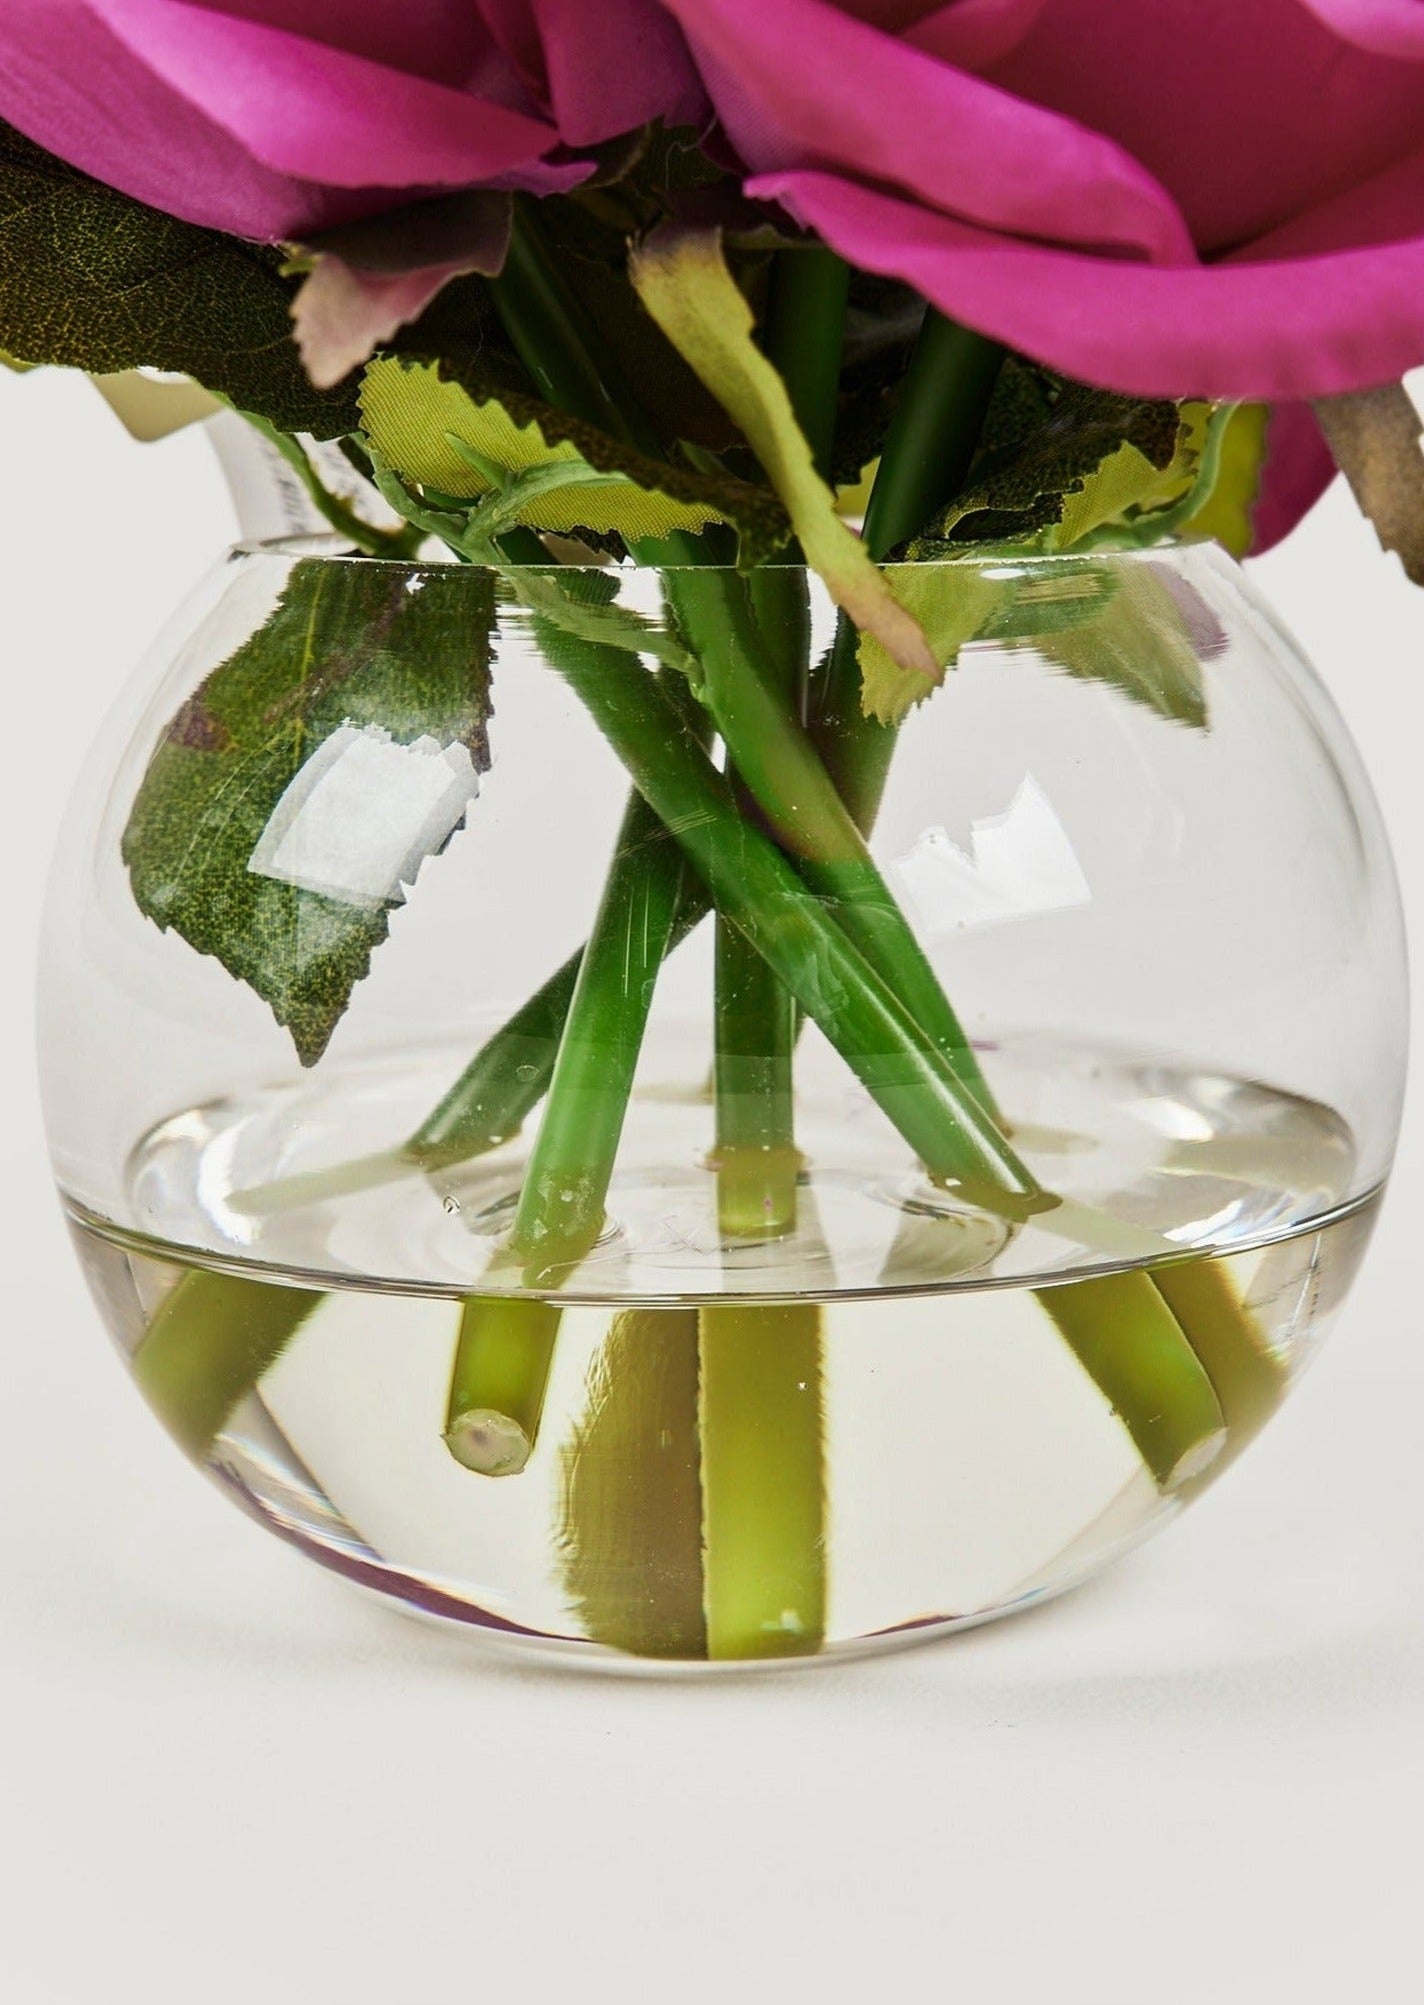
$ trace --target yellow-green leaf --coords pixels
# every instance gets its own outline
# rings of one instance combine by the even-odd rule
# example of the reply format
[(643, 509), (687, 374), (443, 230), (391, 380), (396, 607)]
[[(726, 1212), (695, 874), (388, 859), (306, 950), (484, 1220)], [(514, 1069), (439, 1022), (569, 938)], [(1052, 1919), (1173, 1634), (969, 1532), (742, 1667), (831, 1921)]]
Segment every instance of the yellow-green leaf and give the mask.
[[(406, 478), (447, 495), (474, 499), (491, 486), (456, 441), (509, 474), (551, 463), (578, 463), (584, 457), (570, 439), (546, 440), (537, 420), (519, 425), (497, 398), (478, 403), (460, 384), (445, 379), (434, 366), (381, 357), (366, 369), (359, 394), (365, 429), (383, 458)], [(620, 533), (629, 539), (665, 537), (676, 530), (696, 531), (723, 517), (711, 504), (681, 500), (645, 486), (629, 474), (614, 487), (603, 479), (564, 486), (533, 501), (525, 519), (535, 528), (566, 532), (581, 529)]]
[(654, 232), (632, 256), (632, 281), (657, 324), (744, 432), (787, 510), (806, 560), (823, 578), (836, 601), (864, 633), (874, 634), (894, 672), (909, 679), (902, 700), (906, 707), (940, 680), (941, 667), (913, 615), (899, 602), (862, 543), (839, 516), (834, 495), (815, 470), (811, 450), (795, 418), (783, 380), (755, 343), (753, 315), (723, 257), (719, 232), (665, 227)]
[(1237, 558), (1243, 557), (1251, 547), (1254, 531), (1254, 516), (1266, 454), (1270, 407), (1260, 403), (1242, 403), (1233, 408), (1225, 419), (1215, 476), (1201, 504), (1180, 527), (1179, 534), (1192, 540), (1215, 540)]
[(1065, 496), (1061, 518), (1049, 535), (1051, 548), (1067, 549), (1106, 524), (1153, 513), (1170, 506), (1190, 491), (1200, 458), (1210, 406), (1196, 403), (1183, 406), (1176, 449), (1168, 465), (1159, 469), (1135, 444), (1126, 440), (1089, 475), (1078, 490)]
[(975, 563), (897, 565), (890, 573), (898, 600), (919, 623), (934, 654), (938, 672), (934, 682), (905, 674), (874, 634), (862, 634), (859, 645), (863, 711), (883, 724), (898, 725), (915, 703), (931, 692), (946, 671), (955, 665), (961, 648), (979, 634), (990, 617), (1000, 609), (1008, 588), (990, 577)]

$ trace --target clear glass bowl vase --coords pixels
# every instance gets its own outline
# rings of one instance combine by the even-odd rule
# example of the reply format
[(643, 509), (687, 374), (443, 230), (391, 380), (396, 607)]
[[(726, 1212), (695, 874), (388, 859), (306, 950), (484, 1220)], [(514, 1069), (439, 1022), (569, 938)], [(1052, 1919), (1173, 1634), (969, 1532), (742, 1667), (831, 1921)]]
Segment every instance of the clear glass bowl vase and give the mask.
[[(902, 585), (956, 667), (895, 732), (834, 711), (825, 680), (834, 612), (799, 571), (762, 578), (624, 570), (512, 572), (374, 562), (317, 542), (237, 548), (175, 622), (106, 725), (70, 812), (49, 898), (40, 1013), (44, 1091), (56, 1176), (97, 1304), (141, 1388), (181, 1446), (260, 1521), (321, 1563), (407, 1607), (578, 1661), (734, 1662), (833, 1655), (977, 1622), (1073, 1584), (1168, 1518), (1225, 1469), (1279, 1405), (1352, 1281), (1388, 1170), (1401, 1100), (1407, 1019), (1401, 913), (1378, 809), (1322, 685), (1235, 566), (1215, 547), (920, 566)], [(793, 697), (758, 779), (756, 689), (719, 687), (715, 662), (740, 618)], [(818, 823), (792, 770), (808, 744), (858, 786), (873, 864)], [(558, 1055), (591, 927), (605, 984)], [(629, 810), (633, 755), (692, 790)], [(559, 1218), (594, 1203), (596, 1230), (560, 1240)], [(724, 771), (718, 732), (740, 744), (745, 779)], [(637, 1064), (620, 1134), (618, 1083)]]

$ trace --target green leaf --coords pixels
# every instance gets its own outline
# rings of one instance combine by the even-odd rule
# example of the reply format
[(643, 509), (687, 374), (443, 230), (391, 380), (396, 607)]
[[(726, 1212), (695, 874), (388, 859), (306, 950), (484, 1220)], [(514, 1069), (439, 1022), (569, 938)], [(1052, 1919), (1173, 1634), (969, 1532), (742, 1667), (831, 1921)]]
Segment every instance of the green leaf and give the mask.
[[(457, 386), (477, 408), (496, 403), (517, 432), (533, 426), (548, 449), (565, 441), (599, 473), (621, 472), (646, 493), (665, 496), (673, 503), (707, 511), (711, 519), (735, 526), (745, 564), (760, 562), (784, 546), (792, 532), (783, 507), (771, 489), (726, 472), (720, 465), (694, 464), (678, 452), (676, 432), (663, 433), (666, 455), (651, 456), (545, 400), (511, 349), (486, 283), (458, 278), (443, 290), (414, 326), (402, 331), (372, 368), (383, 371), (391, 361), (434, 370), (442, 383)], [(642, 392), (667, 376), (666, 398), (686, 419), (696, 420), (676, 384), (693, 385), (708, 407), (713, 403), (637, 303), (624, 273), (595, 303), (600, 331), (608, 333)], [(417, 460), (443, 442), (437, 433), (420, 436), (420, 419), (413, 412), (411, 425), (401, 427), (411, 467), (398, 469), (418, 481)], [(626, 324), (639, 321), (647, 331), (634, 358), (621, 336)], [(567, 254), (571, 283), (584, 284), (593, 265)], [(699, 422), (686, 435), (705, 445), (716, 443)], [(609, 303), (615, 296), (624, 303), (616, 313)], [(591, 536), (604, 534), (580, 523)]]
[(1063, 548), (1135, 510), (1157, 508), (1189, 488), (1195, 463), (1191, 430), (1174, 403), (1131, 398), (1048, 377), (1028, 365), (1013, 360), (1004, 368), (986, 426), (985, 445), (971, 470), (968, 487), (947, 506), (908, 551), (916, 559), (945, 554), (966, 541), (1039, 538), (1046, 548)]
[(1086, 602), (1096, 608), (1092, 616), (1061, 619), (1034, 634), (1028, 644), (1046, 661), (1076, 679), (1104, 682), (1163, 718), (1201, 729), (1208, 721), (1201, 665), (1221, 649), (1225, 638), (1205, 602), (1170, 567), (1143, 558), (1122, 563), (1112, 593), (1094, 598), (1085, 583)]
[(510, 584), (522, 602), (543, 655), (557, 666), (579, 658), (578, 651), (585, 643), (654, 659), (683, 676), (695, 692), (700, 686), (701, 666), (672, 633), (648, 618), (615, 603), (602, 587), (606, 572), (582, 572), (571, 567), (552, 570), (544, 576), (524, 570)]
[[(425, 858), (448, 840), (488, 762), (490, 636), (494, 614), (493, 584), (462, 568), (419, 572), (356, 561), (297, 563), (268, 621), (208, 678), (174, 718), (149, 763), (124, 831), (122, 849), (137, 904), (158, 926), (175, 931), (255, 991), (290, 1032), (303, 1065), (317, 1062), (388, 929), (388, 913)], [(371, 846), (351, 833), (373, 798), (381, 799), (384, 823)]]
[[(979, 636), (1013, 593), (1013, 586), (989, 576), (976, 564), (947, 562), (940, 564), (908, 564), (892, 567), (890, 574), (898, 600), (919, 623), (934, 653), (941, 675), (955, 665), (962, 647)], [(863, 711), (883, 724), (898, 725), (912, 706), (937, 685), (906, 675), (874, 634), (862, 634), (859, 643)]]
[(1153, 518), (1189, 492), (1199, 460), (1204, 428), (1205, 406), (1184, 407), (1176, 436), (1175, 450), (1165, 465), (1159, 466), (1129, 439), (1107, 456), (1075, 492), (1065, 493), (1061, 515), (1043, 539), (1051, 549), (1068, 550), (1113, 525), (1132, 525), (1150, 537)]
[(510, 391), (480, 397), (436, 367), (383, 356), (367, 367), (359, 394), (365, 431), (383, 460), (408, 480), (452, 498), (475, 499), (496, 485), (477, 462), (482, 459), (507, 474), (521, 474), (549, 463), (587, 466), (591, 474), (587, 484), (564, 484), (533, 499), (522, 519), (534, 528), (563, 532), (618, 532), (630, 540), (665, 537), (677, 530), (697, 531), (718, 520), (736, 522), (760, 552), (788, 534), (784, 515), (770, 492), (721, 474), (697, 473), (663, 465), (529, 396)]
[(1258, 403), (1241, 403), (1221, 413), (1221, 433), (1210, 478), (1204, 481), (1202, 494), (1177, 528), (1183, 540), (1216, 540), (1238, 560), (1247, 554), (1254, 538), (1254, 514), (1267, 452), (1270, 406)]
[(755, 343), (752, 311), (726, 264), (718, 232), (667, 227), (657, 230), (632, 254), (632, 280), (653, 318), (742, 429), (786, 508), (806, 559), (862, 633), (873, 634), (896, 669), (907, 678), (906, 705), (938, 683), (943, 670), (913, 616), (900, 604), (861, 541), (837, 514), (835, 496), (816, 471), (810, 447), (796, 420), (783, 380)]
[(184, 374), (284, 430), (329, 438), (356, 428), (354, 384), (321, 393), (308, 382), (292, 339), (289, 314), (294, 288), (282, 275), (279, 254), (168, 217), (79, 173), (0, 123), (0, 347), (28, 363), (71, 366), (102, 375), (145, 366)]

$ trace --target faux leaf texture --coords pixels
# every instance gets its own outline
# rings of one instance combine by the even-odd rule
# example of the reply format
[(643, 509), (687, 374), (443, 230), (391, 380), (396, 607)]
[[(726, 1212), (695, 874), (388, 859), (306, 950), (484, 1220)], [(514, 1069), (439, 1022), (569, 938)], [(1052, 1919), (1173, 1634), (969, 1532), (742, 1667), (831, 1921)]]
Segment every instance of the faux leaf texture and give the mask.
[(295, 287), (282, 275), (280, 254), (169, 217), (91, 180), (0, 124), (0, 346), (26, 361), (76, 367), (101, 375), (141, 366), (182, 373), (286, 431), (331, 438), (356, 428), (355, 383), (322, 392), (307, 380), (293, 340), (289, 313)]
[[(954, 668), (964, 648), (977, 640), (1010, 651), (1028, 649), (1074, 679), (1103, 682), (1167, 720), (1202, 729), (1208, 723), (1202, 668), (1225, 644), (1225, 636), (1209, 607), (1176, 571), (1147, 559), (1112, 566), (1088, 558), (1016, 572), (1010, 560), (992, 577), (973, 563), (909, 564), (891, 568), (897, 592), (919, 619), (945, 669)], [(895, 725), (906, 713), (904, 682), (870, 637), (861, 637), (860, 652), (866, 714)]]
[(406, 323), (415, 319), (453, 277), (472, 272), (497, 274), (507, 253), (512, 219), (512, 197), (504, 191), (474, 189), (427, 197), (383, 214), (338, 227), (301, 245), (301, 266), (311, 263), (291, 307), (297, 344), (312, 382), (322, 389), (338, 383)]
[(464, 568), (417, 573), (373, 563), (297, 562), (271, 616), (200, 688), (172, 721), (149, 763), (124, 830), (122, 852), (140, 910), (255, 991), (289, 1031), (304, 1066), (319, 1060), (388, 929), (388, 915), (428, 854), (448, 841), (487, 766), (493, 586)]
[(1424, 450), (1420, 415), (1402, 383), (1390, 383), (1366, 390), (1316, 400), (1314, 410), (1329, 447), (1363, 513), (1370, 520), (1383, 550), (1398, 553), (1407, 576), (1417, 585), (1424, 585)]
[[(941, 673), (955, 665), (962, 647), (979, 635), (1012, 594), (1012, 585), (990, 576), (973, 563), (937, 565), (901, 565), (892, 568), (891, 574), (897, 598), (915, 617), (933, 649)], [(862, 634), (859, 644), (863, 711), (883, 724), (898, 725), (916, 701), (933, 687), (903, 673), (873, 634)]]
[[(614, 487), (600, 481), (564, 486), (532, 503), (522, 519), (537, 529), (623, 533), (628, 539), (665, 537), (676, 530), (698, 531), (711, 522), (728, 519), (724, 507), (762, 516), (771, 497), (743, 483), (691, 474), (686, 477), (608, 439), (603, 468), (582, 449), (596, 436), (591, 427), (574, 425), (578, 438), (568, 435), (572, 420), (546, 418), (547, 406), (528, 416), (532, 399), (495, 397), (477, 401), (462, 385), (431, 366), (380, 357), (366, 370), (360, 398), (365, 431), (385, 461), (406, 478), (446, 496), (473, 500), (493, 488), (460, 444), (506, 473), (522, 473), (552, 460), (627, 476)], [(723, 509), (692, 495), (722, 488)], [(739, 490), (729, 504), (726, 493)]]
[[(487, 287), (477, 279), (458, 278), (447, 285), (415, 324), (400, 331), (373, 367), (391, 360), (434, 368), (445, 383), (459, 386), (476, 406), (497, 402), (517, 429), (535, 425), (549, 448), (566, 440), (598, 473), (620, 472), (646, 492), (663, 494), (676, 503), (704, 507), (737, 530), (744, 564), (760, 562), (784, 546), (792, 534), (785, 510), (772, 489), (679, 453), (676, 434), (663, 434), (664, 455), (651, 456), (545, 400), (512, 349)], [(612, 332), (604, 308), (589, 302), (604, 333)], [(585, 263), (568, 253), (568, 270), (582, 279)], [(640, 361), (633, 374), (641, 390), (648, 380), (648, 368)], [(682, 366), (650, 321), (648, 334)], [(635, 299), (632, 310), (648, 321)], [(633, 298), (624, 280), (622, 297)]]
[[(1068, 521), (1066, 534), (1050, 542), (1067, 544), (1133, 507), (1159, 507), (1167, 498), (1157, 477), (1175, 468), (1184, 424), (1174, 403), (1131, 398), (1049, 378), (1030, 366), (1013, 362), (1003, 370), (986, 426), (985, 444), (971, 470), (968, 485), (911, 546), (909, 556), (929, 559), (965, 541), (1024, 539)], [(1191, 464), (1180, 465), (1166, 491), (1179, 494), (1190, 484)]]

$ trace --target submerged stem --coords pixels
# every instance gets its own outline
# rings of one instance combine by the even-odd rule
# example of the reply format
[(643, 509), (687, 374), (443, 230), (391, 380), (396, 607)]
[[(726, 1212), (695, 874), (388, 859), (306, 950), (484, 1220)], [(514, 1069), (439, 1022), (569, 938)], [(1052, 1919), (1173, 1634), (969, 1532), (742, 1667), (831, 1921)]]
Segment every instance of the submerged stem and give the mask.
[(202, 1460), (233, 1413), (322, 1300), (322, 1293), (195, 1267), (184, 1273), (161, 1301), (133, 1355), (132, 1371), (142, 1393), (171, 1435), (191, 1458)]
[(1213, 1478), (1249, 1444), (1279, 1407), (1289, 1382), (1285, 1363), (1271, 1351), (1265, 1332), (1239, 1297), (1228, 1268), (1219, 1257), (1204, 1257), (1164, 1265), (1153, 1271), (1153, 1283), (1185, 1332), (1211, 1381), (1224, 1416), (1227, 1434), (1220, 1462), (1211, 1471)]
[[(716, 1149), (719, 1226), (730, 1239), (786, 1237), (796, 1226), (800, 1156), (795, 1143), (793, 1061), (798, 1018), (794, 1001), (754, 946), (733, 922), (718, 916), (714, 972)], [(775, 677), (778, 698), (789, 713), (799, 712), (809, 660), (809, 594), (803, 570), (777, 566), (754, 573), (748, 582), (765, 656)], [(758, 804), (733, 772), (735, 796), (742, 814), (755, 818)]]
[(702, 666), (704, 697), (742, 778), (807, 885), (830, 900), (843, 930), (893, 986), (909, 1014), (946, 1057), (991, 1121), (997, 1118), (993, 1098), (971, 1046), (923, 950), (880, 873), (860, 831), (805, 729), (774, 689), (762, 655), (743, 581), (728, 572), (702, 569), (668, 574), (668, 591)]
[(772, 841), (739, 814), (729, 786), (649, 675), (621, 649), (565, 635), (556, 665), (574, 687), (646, 799), (679, 842), (725, 914), (742, 930), (847, 1061), (934, 1176), (962, 1185), (971, 1201), (1018, 1219), (1052, 1203), (1022, 1165), (937, 1043), (929, 1042), (894, 990)]
[[(630, 805), (571, 998), (544, 1112), (523, 1181), (507, 1250), (528, 1288), (553, 1288), (597, 1241), (656, 980), (671, 943), (682, 901), (685, 863), (667, 830), (634, 804)], [(470, 1298), (465, 1306), (453, 1369), (445, 1438), (455, 1458), (480, 1473), (503, 1476), (523, 1468), (537, 1436), (560, 1314), (552, 1303), (489, 1295)]]
[(1168, 1492), (1201, 1475), (1219, 1456), (1226, 1440), (1223, 1412), (1212, 1382), (1148, 1272), (1136, 1269), (1038, 1290), (1037, 1298), (1123, 1424), (1160, 1486)]
[(707, 1656), (733, 1660), (814, 1653), (824, 1640), (826, 1617), (826, 1542), (820, 1310), (814, 1303), (746, 1304), (725, 1301), (700, 1310), (700, 1422)]

